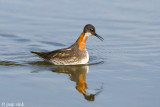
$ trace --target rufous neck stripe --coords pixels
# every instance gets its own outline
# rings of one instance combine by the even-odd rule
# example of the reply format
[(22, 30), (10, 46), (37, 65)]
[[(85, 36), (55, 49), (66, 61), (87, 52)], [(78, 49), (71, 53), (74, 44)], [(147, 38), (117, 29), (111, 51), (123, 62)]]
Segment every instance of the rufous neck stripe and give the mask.
[(82, 33), (78, 39), (79, 50), (81, 50), (81, 51), (85, 48), (85, 44), (88, 37), (87, 35), (86, 37), (84, 32), (82, 32)]

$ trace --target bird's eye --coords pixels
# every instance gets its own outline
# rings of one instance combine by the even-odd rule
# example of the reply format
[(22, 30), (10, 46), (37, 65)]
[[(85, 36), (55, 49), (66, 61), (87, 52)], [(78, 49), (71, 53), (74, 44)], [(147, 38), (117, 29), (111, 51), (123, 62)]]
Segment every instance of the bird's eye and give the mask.
[(93, 29), (90, 29), (90, 31), (93, 31)]

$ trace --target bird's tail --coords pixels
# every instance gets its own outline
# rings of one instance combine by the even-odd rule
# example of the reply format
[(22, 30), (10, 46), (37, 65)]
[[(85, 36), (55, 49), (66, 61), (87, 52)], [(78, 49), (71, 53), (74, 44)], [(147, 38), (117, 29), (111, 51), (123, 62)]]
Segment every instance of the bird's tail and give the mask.
[(48, 59), (48, 58), (45, 52), (36, 52), (30, 51), (30, 52), (35, 54), (42, 58), (47, 59)]
[(38, 52), (30, 51), (30, 52), (38, 55), (40, 52)]

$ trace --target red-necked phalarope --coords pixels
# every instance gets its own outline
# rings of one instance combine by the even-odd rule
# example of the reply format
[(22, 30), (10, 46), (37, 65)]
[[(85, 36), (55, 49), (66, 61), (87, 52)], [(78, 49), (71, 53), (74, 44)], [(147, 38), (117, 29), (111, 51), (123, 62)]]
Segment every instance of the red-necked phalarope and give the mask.
[(89, 60), (89, 57), (86, 47), (85, 48), (86, 40), (87, 40), (89, 36), (93, 35), (97, 37), (101, 40), (103, 40), (103, 38), (97, 34), (96, 35), (95, 28), (93, 25), (89, 24), (88, 24), (84, 27), (83, 31), (77, 40), (74, 44), (67, 48), (60, 49), (49, 52), (35, 52), (31, 51), (31, 53), (37, 54), (40, 57), (56, 65), (72, 65), (83, 64), (87, 64)]

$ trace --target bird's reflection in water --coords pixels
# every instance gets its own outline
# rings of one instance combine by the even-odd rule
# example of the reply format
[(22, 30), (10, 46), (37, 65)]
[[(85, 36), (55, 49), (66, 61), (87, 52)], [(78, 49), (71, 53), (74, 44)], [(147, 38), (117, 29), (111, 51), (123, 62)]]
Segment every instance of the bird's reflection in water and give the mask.
[(86, 75), (88, 72), (89, 68), (90, 67), (86, 65), (82, 65), (80, 66), (62, 66), (52, 69), (53, 72), (62, 73), (68, 74), (69, 75), (71, 80), (76, 82), (76, 88), (79, 92), (83, 94), (86, 100), (90, 101), (94, 101), (95, 97), (95, 95), (99, 93), (100, 91), (94, 94), (88, 93), (87, 93), (86, 89), (89, 89), (87, 88), (86, 79)]

